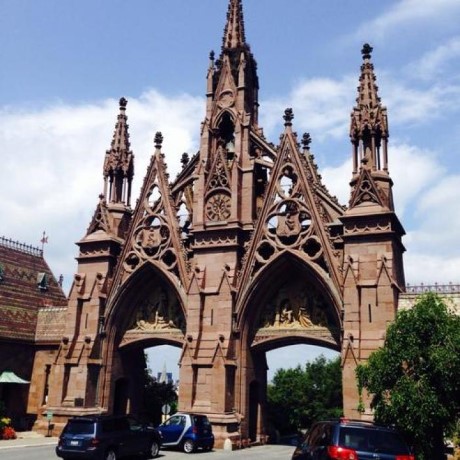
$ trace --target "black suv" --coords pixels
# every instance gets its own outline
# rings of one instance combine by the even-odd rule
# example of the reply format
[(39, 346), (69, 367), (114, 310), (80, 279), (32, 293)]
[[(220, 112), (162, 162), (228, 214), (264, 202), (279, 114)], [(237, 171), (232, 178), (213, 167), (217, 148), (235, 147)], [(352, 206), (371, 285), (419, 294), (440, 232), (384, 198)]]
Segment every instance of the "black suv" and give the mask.
[(292, 456), (292, 460), (411, 460), (415, 459), (407, 445), (398, 433), (392, 428), (377, 425), (371, 422), (357, 421), (345, 419), (318, 422), (314, 424), (297, 447)]
[(147, 458), (152, 458), (158, 455), (161, 444), (161, 436), (157, 430), (150, 426), (141, 423), (131, 416), (116, 416), (98, 415), (96, 416), (85, 416), (69, 419), (59, 438), (56, 448), (56, 456), (66, 459), (113, 460), (123, 457), (138, 454), (143, 455)]

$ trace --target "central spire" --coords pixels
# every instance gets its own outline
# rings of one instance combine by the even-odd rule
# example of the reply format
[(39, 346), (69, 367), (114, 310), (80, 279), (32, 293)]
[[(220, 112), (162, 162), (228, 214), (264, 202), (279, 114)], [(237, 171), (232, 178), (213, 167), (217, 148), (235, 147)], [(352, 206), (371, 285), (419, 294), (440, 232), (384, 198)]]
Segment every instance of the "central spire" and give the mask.
[(234, 48), (238, 48), (245, 45), (245, 36), (243, 12), (242, 4), (242, 0), (230, 0), (228, 8), (227, 21), (225, 27), (223, 39), (223, 49)]

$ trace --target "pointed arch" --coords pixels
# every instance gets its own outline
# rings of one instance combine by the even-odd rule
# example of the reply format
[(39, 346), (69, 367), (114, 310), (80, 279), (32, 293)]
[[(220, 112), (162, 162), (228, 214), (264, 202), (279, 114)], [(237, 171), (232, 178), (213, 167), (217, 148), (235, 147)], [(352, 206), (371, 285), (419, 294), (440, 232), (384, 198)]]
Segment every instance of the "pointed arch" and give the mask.
[[(106, 330), (113, 339), (115, 344), (119, 344), (127, 331), (138, 331), (139, 335), (143, 331), (160, 335), (163, 342), (169, 342), (166, 332), (171, 333), (171, 341), (176, 345), (179, 337), (183, 339), (186, 327), (186, 308), (185, 293), (170, 273), (163, 270), (152, 261), (147, 261), (138, 268), (123, 284), (118, 287), (116, 295), (106, 309)], [(147, 334), (152, 339), (151, 334)], [(147, 338), (145, 334), (142, 338)]]
[(241, 297), (236, 313), (236, 325), (242, 334), (243, 340), (248, 346), (267, 350), (294, 343), (307, 343), (320, 345), (336, 350), (340, 349), (342, 322), (342, 303), (341, 296), (328, 275), (321, 268), (291, 251), (285, 251), (259, 271)]

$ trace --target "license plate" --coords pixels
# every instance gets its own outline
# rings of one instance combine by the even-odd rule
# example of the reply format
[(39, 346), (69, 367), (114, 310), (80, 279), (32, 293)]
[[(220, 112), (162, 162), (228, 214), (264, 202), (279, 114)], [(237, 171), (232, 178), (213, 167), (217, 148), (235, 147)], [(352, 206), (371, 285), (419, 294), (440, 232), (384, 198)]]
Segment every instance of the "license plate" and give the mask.
[(77, 440), (71, 440), (70, 443), (71, 446), (79, 446), (80, 444), (81, 443)]

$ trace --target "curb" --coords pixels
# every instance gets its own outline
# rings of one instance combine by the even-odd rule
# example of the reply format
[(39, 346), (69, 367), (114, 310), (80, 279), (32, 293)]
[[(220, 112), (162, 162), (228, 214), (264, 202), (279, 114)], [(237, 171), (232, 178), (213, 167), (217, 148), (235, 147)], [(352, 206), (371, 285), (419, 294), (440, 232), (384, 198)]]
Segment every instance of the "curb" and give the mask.
[(33, 439), (19, 438), (15, 440), (0, 441), (0, 450), (12, 449), (16, 448), (37, 447), (44, 446), (57, 445), (58, 438), (52, 437), (54, 438), (39, 438)]

